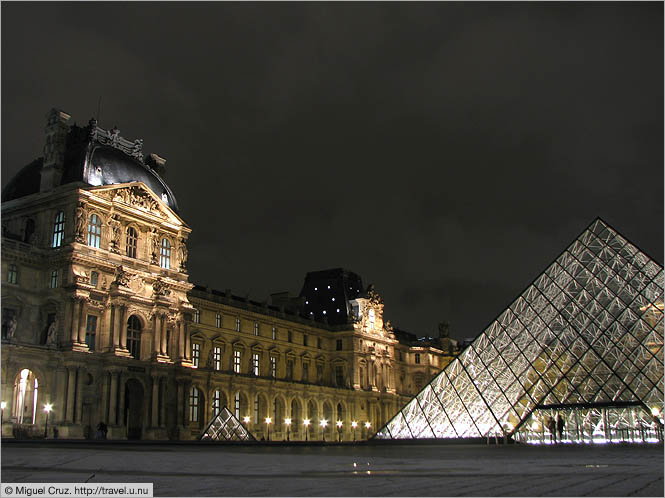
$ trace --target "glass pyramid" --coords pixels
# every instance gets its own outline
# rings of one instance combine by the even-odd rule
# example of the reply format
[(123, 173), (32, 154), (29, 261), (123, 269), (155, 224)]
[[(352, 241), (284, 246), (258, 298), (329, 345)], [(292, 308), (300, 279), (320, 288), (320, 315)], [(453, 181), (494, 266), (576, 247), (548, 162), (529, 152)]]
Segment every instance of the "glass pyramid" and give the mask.
[(497, 436), (510, 436), (525, 442), (550, 442), (558, 436), (561, 441), (593, 442), (662, 440), (663, 384), (663, 268), (638, 249), (600, 219), (596, 219), (555, 261), (452, 362), (376, 434), (375, 438), (465, 438)]
[(223, 407), (219, 413), (215, 416), (206, 429), (200, 439), (204, 441), (254, 441), (255, 439), (252, 435), (238, 420), (228, 409), (227, 407)]

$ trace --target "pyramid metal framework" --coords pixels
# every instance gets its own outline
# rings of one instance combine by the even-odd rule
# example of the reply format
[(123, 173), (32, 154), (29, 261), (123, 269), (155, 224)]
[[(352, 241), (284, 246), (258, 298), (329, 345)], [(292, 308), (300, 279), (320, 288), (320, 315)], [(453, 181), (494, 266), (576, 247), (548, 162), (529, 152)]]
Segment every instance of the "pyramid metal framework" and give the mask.
[(511, 436), (526, 442), (545, 441), (555, 436), (550, 419), (563, 418), (565, 429), (559, 438), (571, 441), (610, 441), (645, 438), (645, 429), (662, 440), (663, 385), (663, 268), (598, 218), (504, 311), (452, 362), (376, 434), (375, 438), (456, 438), (487, 437), (491, 434)]
[(254, 437), (225, 406), (221, 410), (212, 420), (204, 432), (200, 439), (204, 441), (255, 441)]

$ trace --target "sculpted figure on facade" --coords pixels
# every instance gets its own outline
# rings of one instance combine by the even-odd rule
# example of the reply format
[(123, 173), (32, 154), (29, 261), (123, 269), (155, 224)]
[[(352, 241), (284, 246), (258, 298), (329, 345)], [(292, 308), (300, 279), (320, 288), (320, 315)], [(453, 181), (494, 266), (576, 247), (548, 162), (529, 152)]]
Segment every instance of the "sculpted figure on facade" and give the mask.
[(186, 268), (186, 262), (188, 255), (187, 247), (186, 246), (186, 242), (184, 238), (180, 238), (179, 242), (178, 251), (180, 263), (180, 270), (185, 272)]
[(8, 329), (7, 338), (12, 341), (15, 337), (17, 325), (17, 320), (15, 316), (12, 316), (8, 324)]
[(166, 296), (170, 295), (171, 291), (168, 288), (167, 284), (164, 283), (162, 279), (158, 279), (152, 285), (153, 289), (153, 293), (155, 297)]
[(447, 321), (443, 321), (438, 324), (439, 336), (441, 338), (445, 338), (449, 337), (449, 324)]
[(49, 345), (56, 345), (57, 341), (57, 336), (58, 322), (57, 315), (53, 322), (49, 325), (47, 333), (47, 339), (46, 344)]
[(116, 127), (118, 126), (114, 126), (108, 133), (109, 135), (109, 139), (110, 145), (116, 147), (118, 143), (120, 135), (120, 130)]
[(130, 283), (130, 275), (124, 270), (122, 266), (119, 266), (116, 271), (115, 279), (113, 283), (119, 286), (129, 287)]
[(150, 233), (151, 253), (151, 264), (157, 264), (158, 262), (159, 252), (160, 248), (159, 235), (157, 228), (152, 228)]
[(108, 222), (111, 234), (111, 238), (109, 246), (109, 250), (115, 253), (120, 253), (121, 226), (121, 224), (116, 214), (110, 218), (109, 222)]
[(86, 233), (87, 213), (85, 208), (85, 204), (81, 202), (78, 206), (76, 210), (76, 229), (75, 240), (81, 243), (85, 243), (86, 237)]

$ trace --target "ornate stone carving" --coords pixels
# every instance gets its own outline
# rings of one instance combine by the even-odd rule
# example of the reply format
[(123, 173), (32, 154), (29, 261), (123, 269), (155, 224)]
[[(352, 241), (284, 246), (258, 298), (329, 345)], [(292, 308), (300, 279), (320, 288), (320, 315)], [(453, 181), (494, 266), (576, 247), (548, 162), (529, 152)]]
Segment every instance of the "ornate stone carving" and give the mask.
[(180, 238), (178, 247), (178, 251), (180, 263), (180, 271), (186, 271), (186, 262), (188, 255), (187, 247), (186, 246), (186, 242), (184, 238)]
[(111, 237), (110, 236), (109, 251), (116, 253), (120, 253), (121, 226), (120, 222), (117, 215), (113, 215), (108, 221)]
[(86, 243), (86, 233), (87, 215), (87, 211), (85, 207), (85, 203), (80, 202), (76, 210), (76, 225), (75, 240), (80, 243)]
[(153, 289), (153, 293), (155, 297), (168, 296), (172, 292), (168, 289), (168, 285), (163, 282), (163, 280), (158, 278), (152, 285)]
[(158, 264), (159, 250), (160, 250), (159, 233), (156, 228), (152, 228), (150, 233), (151, 255), (151, 264)]
[(117, 189), (110, 194), (113, 201), (127, 204), (142, 210), (150, 212), (157, 215), (161, 215), (161, 211), (159, 207), (159, 203), (147, 192), (143, 189), (137, 186), (132, 186), (132, 187)]
[(130, 275), (124, 270), (122, 266), (119, 266), (116, 270), (115, 278), (113, 284), (120, 286), (129, 287), (130, 283)]
[(376, 292), (373, 284), (369, 284), (368, 288), (367, 289), (367, 296), (369, 300), (370, 305), (376, 305), (374, 306), (383, 305), (383, 300), (381, 296)]

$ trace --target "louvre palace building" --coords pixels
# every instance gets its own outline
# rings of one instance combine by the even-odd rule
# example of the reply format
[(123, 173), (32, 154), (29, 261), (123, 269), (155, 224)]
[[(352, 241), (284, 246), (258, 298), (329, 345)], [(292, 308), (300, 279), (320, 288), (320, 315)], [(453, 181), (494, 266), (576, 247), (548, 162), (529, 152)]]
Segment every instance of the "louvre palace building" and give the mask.
[(439, 337), (423, 340), (395, 328), (383, 318), (384, 304), (372, 285), (364, 287), (360, 275), (340, 268), (307, 273), (299, 297), (274, 293), (266, 303), (190, 283), (187, 270), (189, 225), (181, 218), (175, 196), (165, 181), (166, 161), (156, 154), (143, 154), (142, 140), (126, 140), (117, 129), (103, 130), (93, 118), (87, 126), (71, 125), (69, 114), (53, 108), (47, 115), (43, 156), (26, 165), (2, 191), (2, 315), (1, 384), (3, 437), (54, 437), (78, 439), (95, 437), (97, 424), (105, 422), (110, 439), (197, 440), (221, 412), (228, 413), (257, 439), (284, 440), (359, 440), (372, 436), (455, 357), (458, 347), (441, 324)]

